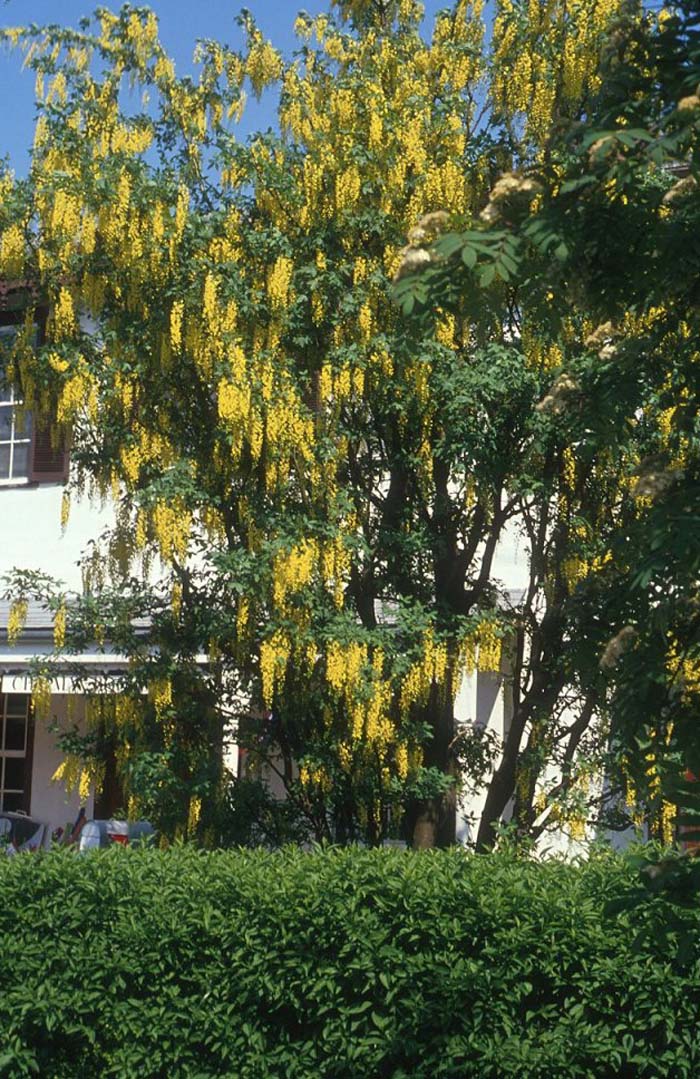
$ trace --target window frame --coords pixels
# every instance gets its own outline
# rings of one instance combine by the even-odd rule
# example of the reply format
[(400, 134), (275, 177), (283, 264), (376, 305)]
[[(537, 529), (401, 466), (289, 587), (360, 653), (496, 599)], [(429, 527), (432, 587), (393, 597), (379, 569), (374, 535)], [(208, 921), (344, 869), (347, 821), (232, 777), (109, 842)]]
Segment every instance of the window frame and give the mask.
[[(33, 417), (31, 412), (24, 412), (25, 426), (25, 432), (17, 432), (17, 411), (22, 405), (22, 401), (16, 398), (14, 387), (8, 386), (9, 397), (5, 398), (3, 391), (5, 387), (0, 384), (0, 415), (7, 409), (10, 414), (9, 437), (5, 437), (0, 429), (0, 447), (9, 446), (8, 476), (0, 474), (0, 486), (23, 486), (29, 483), (32, 469), (33, 445)], [(14, 474), (15, 447), (19, 445), (27, 447), (27, 456), (26, 467), (22, 474)], [(8, 327), (0, 322), (0, 338), (4, 337), (4, 332)]]
[[(6, 694), (0, 695), (0, 812), (21, 812), (29, 814), (30, 810), (33, 764), (34, 728), (30, 694)], [(22, 750), (5, 748), (7, 719), (24, 719), (24, 745)], [(9, 787), (6, 782), (6, 764), (8, 760), (23, 761), (23, 781), (21, 789), (15, 786)], [(24, 697), (24, 713), (12, 712), (8, 717), (8, 705), (11, 697)], [(7, 796), (13, 797), (14, 804), (6, 805)]]
[[(25, 415), (31, 418), (31, 434), (29, 442), (27, 476), (0, 478), (0, 490), (57, 483), (62, 484), (68, 480), (69, 460), (69, 448), (66, 441), (62, 446), (55, 447), (49, 429), (38, 427), (31, 412), (27, 411)], [(0, 280), (0, 334), (5, 328), (20, 325), (30, 304), (34, 306), (34, 320), (38, 345), (45, 342), (48, 309), (44, 302), (37, 302), (37, 291), (27, 282), (10, 282)], [(13, 402), (14, 409), (22, 403), (20, 399)], [(12, 428), (14, 432), (15, 419), (13, 414)]]

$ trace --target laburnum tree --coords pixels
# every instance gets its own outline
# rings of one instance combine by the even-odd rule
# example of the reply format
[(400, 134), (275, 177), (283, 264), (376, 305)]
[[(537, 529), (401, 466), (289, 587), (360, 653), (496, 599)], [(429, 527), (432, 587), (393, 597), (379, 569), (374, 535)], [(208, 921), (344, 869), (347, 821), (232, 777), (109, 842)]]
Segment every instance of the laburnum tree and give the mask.
[[(221, 752), (227, 722), (236, 718), (239, 742), (286, 790), (286, 811), (318, 839), (379, 841), (398, 824), (418, 846), (452, 841), (458, 777), (489, 787), (477, 841), (487, 847), (513, 799), (521, 831), (537, 832), (549, 803), (563, 819), (587, 814), (590, 778), (608, 735), (590, 722), (601, 698), (600, 631), (576, 584), (604, 567), (628, 445), (601, 446), (587, 460), (572, 444), (570, 406), (582, 390), (559, 375), (584, 324), (574, 309), (551, 334), (552, 289), (546, 279), (519, 281), (509, 220), (542, 202), (543, 179), (564, 167), (556, 144), (562, 130), (582, 121), (601, 88), (599, 56), (621, 2), (499, 4), (489, 45), (479, 4), (461, 2), (437, 15), (430, 38), (423, 35), (421, 6), (408, 0), (338, 2), (334, 14), (297, 19), (298, 52), (285, 60), (244, 14), (242, 50), (201, 41), (198, 78), (178, 78), (148, 9), (100, 10), (76, 30), (34, 27), (5, 32), (37, 73), (38, 116), (29, 178), (0, 180), (0, 275), (26, 284), (27, 320), (4, 359), (25, 404), (53, 424), (55, 441), (71, 440), (72, 489), (114, 501), (115, 525), (85, 560), (86, 595), (72, 598), (42, 582), (57, 613), (57, 645), (63, 649), (106, 638), (132, 658), (120, 698), (94, 700), (90, 738), (74, 738), (75, 768), (98, 777), (108, 748), (134, 812), (148, 812), (165, 828), (215, 829), (223, 796)], [(454, 703), (461, 681), (473, 669), (504, 672), (511, 724), (502, 747), (455, 723)], [(405, 312), (428, 296), (417, 270), (466, 229), (463, 262), (479, 276), (480, 288), (418, 323)], [(521, 532), (530, 576), (522, 597), (506, 593), (494, 573), (494, 556), (508, 528)], [(235, 134), (247, 97), (278, 89), (278, 127), (242, 140)], [(21, 574), (14, 579), (16, 632), (21, 630), (22, 604), (38, 582)], [(544, 243), (540, 260), (559, 266), (562, 252)], [(37, 340), (35, 307), (46, 304), (50, 315)]]
[[(599, 657), (605, 683), (598, 700), (609, 720), (608, 780), (624, 790), (631, 817), (650, 822), (652, 833), (667, 841), (673, 838), (673, 819), (679, 805), (680, 836), (697, 835), (700, 744), (698, 737), (698, 420), (698, 136), (700, 129), (700, 22), (696, 6), (682, 1), (642, 15), (632, 6), (620, 12), (601, 58), (601, 87), (585, 124), (563, 125), (556, 134), (550, 160), (541, 160), (528, 175), (508, 178), (506, 196), (494, 188), (479, 237), (466, 233), (447, 238), (425, 261), (425, 273), (399, 287), (404, 307), (428, 300), (459, 307), (489, 282), (506, 246), (512, 259), (507, 268), (523, 289), (547, 291), (549, 323), (538, 319), (540, 343), (547, 337), (560, 352), (549, 391), (539, 405), (567, 446), (578, 486), (589, 485), (605, 456), (617, 458), (620, 482), (607, 506), (606, 519), (595, 527), (595, 544), (602, 540), (598, 572), (583, 572), (571, 600), (578, 608), (576, 632), (608, 637)], [(535, 179), (542, 189), (537, 204), (516, 206), (517, 188)], [(580, 332), (570, 334), (573, 311)], [(581, 536), (590, 549), (591, 533)]]

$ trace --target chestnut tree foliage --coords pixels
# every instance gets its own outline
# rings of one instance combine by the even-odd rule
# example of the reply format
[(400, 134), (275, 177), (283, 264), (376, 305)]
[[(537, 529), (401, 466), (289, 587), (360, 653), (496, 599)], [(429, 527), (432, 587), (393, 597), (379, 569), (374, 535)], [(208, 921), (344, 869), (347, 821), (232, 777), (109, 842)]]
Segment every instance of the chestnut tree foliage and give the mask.
[[(424, 272), (399, 285), (397, 293), (408, 310), (439, 302), (455, 312), (482, 299), (501, 270), (504, 250), (510, 251), (506, 274), (529, 299), (546, 296), (547, 317), (537, 316), (538, 346), (559, 351), (548, 391), (535, 408), (550, 417), (550, 436), (567, 444), (574, 487), (582, 499), (574, 526), (581, 536), (581, 570), (572, 600), (578, 609), (575, 631), (609, 635), (600, 657), (599, 707), (609, 716), (609, 774), (623, 789), (632, 818), (649, 820), (658, 837), (669, 841), (678, 807), (682, 836), (698, 832), (700, 757), (697, 718), (700, 689), (698, 438), (698, 267), (700, 112), (700, 17), (695, 4), (683, 0), (643, 15), (632, 6), (620, 11), (601, 56), (601, 88), (584, 123), (563, 125), (556, 136), (557, 154), (520, 177), (509, 176), (496, 183), (481, 217), (487, 228), (443, 237), (425, 259), (413, 258)], [(605, 459), (614, 460), (619, 482), (609, 494), (599, 522), (589, 516), (588, 491)], [(536, 203), (523, 201), (522, 191), (536, 181), (541, 193)], [(525, 308), (521, 339), (526, 340), (528, 312)]]
[[(480, 3), (463, 0), (438, 15), (429, 33), (414, 0), (340, 0), (330, 14), (297, 19), (298, 51), (283, 58), (244, 13), (244, 48), (199, 42), (197, 78), (178, 78), (148, 9), (100, 10), (77, 29), (32, 28), (4, 31), (37, 73), (38, 114), (30, 176), (0, 178), (0, 275), (23, 284), (27, 319), (4, 361), (27, 406), (52, 423), (56, 441), (71, 440), (71, 491), (114, 500), (116, 524), (84, 560), (85, 594), (76, 598), (22, 573), (14, 577), (16, 633), (27, 596), (40, 585), (56, 612), (57, 647), (70, 650), (105, 638), (132, 658), (120, 697), (93, 699), (89, 738), (73, 736), (67, 769), (85, 784), (112, 758), (133, 811), (148, 813), (164, 827), (215, 835), (226, 809), (220, 750), (231, 721), (251, 764), (274, 774), (288, 796), (281, 818), (260, 790), (245, 789), (269, 840), (305, 831), (320, 839), (379, 841), (399, 827), (419, 846), (451, 841), (458, 785), (487, 788), (477, 842), (488, 846), (510, 805), (523, 835), (557, 821), (579, 832), (600, 793), (592, 778), (607, 752), (606, 681), (597, 664), (610, 634), (590, 597), (615, 566), (610, 537), (640, 514), (628, 481), (638, 459), (634, 425), (586, 403), (586, 385), (616, 384), (617, 372), (595, 356), (610, 343), (578, 296), (559, 287), (568, 244), (545, 229), (528, 276), (518, 275), (523, 241), (512, 221), (531, 221), (531, 239), (569, 153), (563, 134), (583, 121), (605, 89), (600, 62), (624, 13), (622, 0), (499, 2), (488, 42)], [(455, 697), (466, 675), (500, 671), (510, 717), (502, 744), (455, 720)], [(278, 126), (243, 140), (236, 134), (247, 96), (277, 93)], [(509, 593), (495, 574), (499, 545), (507, 535), (521, 537), (525, 589)], [(426, 308), (430, 283), (457, 252), (473, 286)], [(46, 333), (34, 339), (35, 310), (47, 303)]]

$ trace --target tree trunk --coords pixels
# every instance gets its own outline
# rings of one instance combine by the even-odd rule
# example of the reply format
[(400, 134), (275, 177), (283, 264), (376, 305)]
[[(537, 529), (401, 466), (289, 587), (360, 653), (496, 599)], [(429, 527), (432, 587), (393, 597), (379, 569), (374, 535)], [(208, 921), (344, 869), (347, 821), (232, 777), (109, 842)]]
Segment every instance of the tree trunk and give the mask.
[[(453, 751), (454, 730), (455, 726), (453, 704), (453, 671), (448, 667), (443, 685), (433, 684), (426, 709), (426, 717), (432, 729), (432, 737), (425, 751), (424, 766), (437, 768), (444, 774), (456, 779), (457, 767)], [(418, 801), (414, 807), (412, 817), (412, 846), (417, 849), (437, 847), (444, 848), (454, 844), (456, 839), (456, 790), (454, 784), (444, 796)]]
[(564, 677), (556, 664), (555, 655), (562, 647), (562, 621), (558, 610), (544, 616), (538, 632), (539, 640), (532, 643), (536, 659), (533, 663), (532, 684), (521, 700), (518, 685), (514, 686), (514, 701), (518, 702), (515, 706), (509, 731), (506, 737), (501, 762), (494, 774), (489, 787), (477, 834), (476, 847), (478, 851), (489, 850), (495, 843), (497, 826), (515, 790), (518, 763), (522, 739), (529, 722), (542, 715), (548, 715), (564, 685)]

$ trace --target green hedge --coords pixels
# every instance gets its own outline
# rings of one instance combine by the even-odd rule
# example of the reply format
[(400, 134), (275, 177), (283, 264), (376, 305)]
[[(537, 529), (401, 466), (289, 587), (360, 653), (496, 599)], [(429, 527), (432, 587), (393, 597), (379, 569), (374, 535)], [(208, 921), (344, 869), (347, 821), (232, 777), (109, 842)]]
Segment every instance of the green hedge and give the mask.
[[(97, 1079), (102, 1076), (269, 1079), (455, 1079), (495, 1077), (696, 1076), (700, 1073), (700, 964), (700, 916), (691, 911), (693, 939), (681, 958), (670, 941), (639, 927), (639, 915), (605, 914), (605, 901), (631, 892), (634, 874), (610, 856), (581, 865), (520, 862), (513, 857), (389, 851), (263, 852), (202, 853), (185, 847), (165, 852), (115, 849), (79, 857), (66, 851), (0, 861), (0, 1075)], [(652, 899), (642, 917), (651, 929), (663, 912), (663, 899)]]

